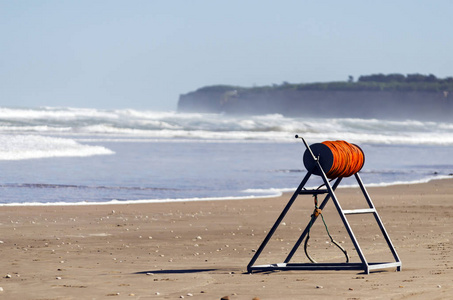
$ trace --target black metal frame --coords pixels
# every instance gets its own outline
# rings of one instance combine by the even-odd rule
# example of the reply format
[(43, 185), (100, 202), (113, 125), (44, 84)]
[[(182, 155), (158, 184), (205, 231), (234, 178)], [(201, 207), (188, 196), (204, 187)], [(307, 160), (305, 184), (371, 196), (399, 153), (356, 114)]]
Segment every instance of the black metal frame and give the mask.
[[(397, 272), (402, 270), (402, 264), (369, 195), (358, 173), (354, 175), (368, 204), (368, 208), (363, 209), (343, 210), (334, 192), (343, 178), (337, 178), (332, 187), (319, 162), (319, 158), (312, 157), (316, 162), (314, 169), (308, 172), (285, 207), (247, 266), (247, 270), (250, 274), (254, 271), (295, 270), (362, 270), (367, 274), (374, 270), (386, 269), (396, 267)], [(319, 207), (322, 210), (331, 198), (332, 199), (360, 259), (362, 263), (290, 263), (293, 256), (306, 236), (312, 224), (316, 221), (317, 217), (313, 214), (307, 226), (300, 237), (295, 244), (283, 263), (270, 264), (264, 265), (254, 265), (260, 255), (284, 218), (296, 199), (301, 194), (317, 195), (320, 194), (327, 194)], [(367, 261), (363, 253), (348, 221), (345, 215), (354, 214), (367, 214), (372, 213), (393, 255), (395, 262), (378, 262), (371, 263)], [(306, 190), (304, 187), (314, 171), (319, 171), (326, 188), (321, 190), (319, 189)], [(306, 145), (309, 151), (311, 149)]]

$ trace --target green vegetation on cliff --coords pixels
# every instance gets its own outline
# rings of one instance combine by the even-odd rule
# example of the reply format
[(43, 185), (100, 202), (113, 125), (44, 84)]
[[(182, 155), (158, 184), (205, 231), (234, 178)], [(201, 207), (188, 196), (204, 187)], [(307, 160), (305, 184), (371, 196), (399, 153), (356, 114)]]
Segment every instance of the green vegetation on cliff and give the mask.
[(307, 83), (293, 84), (285, 82), (280, 85), (267, 86), (246, 88), (242, 87), (225, 85), (217, 85), (200, 88), (195, 92), (210, 92), (223, 93), (234, 90), (242, 92), (263, 92), (275, 90), (294, 90), (339, 91), (403, 91), (408, 92), (412, 91), (429, 92), (453, 92), (453, 77), (449, 77), (441, 79), (433, 75), (411, 74), (406, 75), (398, 74), (373, 74), (369, 75), (360, 76), (357, 81), (353, 81), (351, 75), (348, 81), (325, 82), (317, 83)]

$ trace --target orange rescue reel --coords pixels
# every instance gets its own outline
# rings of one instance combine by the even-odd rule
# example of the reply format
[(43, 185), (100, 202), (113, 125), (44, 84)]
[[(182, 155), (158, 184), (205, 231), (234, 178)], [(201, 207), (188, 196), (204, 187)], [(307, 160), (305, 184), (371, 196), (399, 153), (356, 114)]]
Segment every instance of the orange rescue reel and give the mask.
[[(345, 141), (324, 141), (324, 142), (311, 145), (310, 148), (315, 158), (319, 158), (319, 162), (327, 177), (331, 179), (342, 177), (348, 177), (353, 175), (361, 170), (364, 164), (365, 158), (364, 154), (361, 148), (354, 144), (349, 143)], [(318, 168), (316, 168), (316, 163), (307, 148), (304, 154), (303, 159), (306, 169), (316, 175), (322, 175)]]

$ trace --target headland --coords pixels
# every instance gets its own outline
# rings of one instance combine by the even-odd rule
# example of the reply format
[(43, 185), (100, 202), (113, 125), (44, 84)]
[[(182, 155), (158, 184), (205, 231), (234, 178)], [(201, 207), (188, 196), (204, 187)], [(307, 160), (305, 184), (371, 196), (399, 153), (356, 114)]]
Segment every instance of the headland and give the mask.
[(450, 121), (453, 117), (453, 76), (441, 80), (433, 75), (410, 74), (406, 75), (398, 74), (360, 76), (358, 81), (294, 84), (285, 82), (280, 85), (247, 88), (235, 86), (219, 85), (203, 87), (180, 96), (178, 104), (178, 112), (192, 112), (238, 114), (245, 115), (278, 114), (293, 117), (317, 117), (330, 118), (334, 117), (351, 118), (405, 119), (437, 121)]

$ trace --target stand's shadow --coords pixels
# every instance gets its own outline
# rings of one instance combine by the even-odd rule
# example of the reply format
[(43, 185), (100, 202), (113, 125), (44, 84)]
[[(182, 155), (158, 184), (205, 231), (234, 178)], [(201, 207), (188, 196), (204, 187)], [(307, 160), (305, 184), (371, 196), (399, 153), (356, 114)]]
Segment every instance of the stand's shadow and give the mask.
[(217, 271), (220, 269), (180, 269), (178, 270), (174, 269), (171, 269), (167, 270), (155, 270), (136, 272), (132, 274), (184, 274), (195, 273), (208, 272)]

